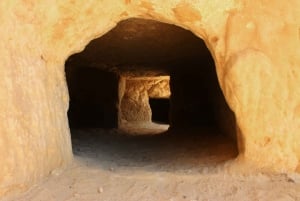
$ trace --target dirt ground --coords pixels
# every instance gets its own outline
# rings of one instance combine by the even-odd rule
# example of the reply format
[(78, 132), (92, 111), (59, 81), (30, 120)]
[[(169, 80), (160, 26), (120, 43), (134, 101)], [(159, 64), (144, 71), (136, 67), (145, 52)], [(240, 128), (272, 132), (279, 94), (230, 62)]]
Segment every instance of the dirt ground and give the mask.
[(22, 201), (222, 201), (226, 200), (231, 201), (285, 201), (300, 200), (300, 176), (296, 174), (279, 174), (275, 175), (259, 173), (253, 174), (235, 174), (227, 170), (225, 162), (234, 159), (237, 154), (235, 143), (212, 129), (183, 130), (175, 132), (166, 132), (167, 125), (153, 127), (142, 126), (137, 128), (128, 125), (119, 130), (90, 129), (82, 130), (72, 130), (72, 136), (73, 150), (75, 159), (71, 167), (63, 171), (54, 171), (46, 181), (35, 186), (25, 193), (12, 199)]

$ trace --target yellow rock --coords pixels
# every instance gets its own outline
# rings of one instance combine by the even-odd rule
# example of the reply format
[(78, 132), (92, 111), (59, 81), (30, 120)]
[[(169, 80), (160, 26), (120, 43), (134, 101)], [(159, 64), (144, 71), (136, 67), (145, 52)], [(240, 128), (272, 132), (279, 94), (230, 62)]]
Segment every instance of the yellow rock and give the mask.
[(238, 135), (239, 153), (238, 162), (262, 170), (286, 172), (299, 170), (300, 148), (300, 86), (300, 4), (299, 0), (279, 1), (242, 0), (238, 1), (230, 0), (219, 1), (215, 0), (164, 0), (113, 0), (73, 1), (69, 0), (45, 1), (24, 0), (20, 1), (2, 0), (0, 4), (0, 39), (0, 76), (0, 144), (0, 196), (22, 190), (45, 177), (54, 169), (66, 167), (72, 160), (72, 154), (69, 130), (67, 121), (68, 95), (64, 72), (64, 63), (68, 56), (83, 49), (88, 42), (112, 29), (119, 21), (132, 17), (146, 18), (173, 24), (190, 30), (205, 41), (215, 60), (219, 82), (229, 105), (236, 115), (237, 126), (240, 131)]

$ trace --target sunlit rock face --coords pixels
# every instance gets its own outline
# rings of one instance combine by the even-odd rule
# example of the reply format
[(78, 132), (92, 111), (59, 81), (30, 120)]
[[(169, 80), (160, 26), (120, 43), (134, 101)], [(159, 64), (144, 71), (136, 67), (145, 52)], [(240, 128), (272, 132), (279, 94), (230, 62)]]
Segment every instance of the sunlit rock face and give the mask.
[(239, 154), (233, 166), (245, 169), (273, 171), (299, 171), (300, 147), (300, 69), (299, 27), (300, 23), (300, 1), (292, 0), (285, 4), (280, 1), (235, 1), (231, 0), (219, 1), (206, 0), (202, 1), (177, 1), (173, 0), (159, 1), (132, 1), (128, 0), (92, 1), (42, 1), (38, 2), (5, 0), (0, 3), (1, 33), (1, 51), (0, 70), (2, 77), (0, 81), (0, 155), (1, 159), (0, 176), (0, 195), (16, 192), (27, 188), (56, 169), (66, 167), (72, 160), (72, 154), (67, 116), (68, 104), (68, 93), (64, 69), (64, 64), (69, 55), (80, 51), (92, 40), (102, 35), (114, 27), (119, 21), (133, 17), (146, 18), (169, 23), (188, 29), (204, 40), (212, 55), (214, 60), (220, 85), (227, 102), (235, 116), (238, 134)]
[(122, 98), (120, 107), (121, 117), (121, 121), (134, 122), (151, 122), (152, 118), (152, 114), (149, 102), (149, 98), (170, 98), (169, 76), (159, 76), (157, 77), (148, 77), (126, 78), (126, 85), (125, 92)]

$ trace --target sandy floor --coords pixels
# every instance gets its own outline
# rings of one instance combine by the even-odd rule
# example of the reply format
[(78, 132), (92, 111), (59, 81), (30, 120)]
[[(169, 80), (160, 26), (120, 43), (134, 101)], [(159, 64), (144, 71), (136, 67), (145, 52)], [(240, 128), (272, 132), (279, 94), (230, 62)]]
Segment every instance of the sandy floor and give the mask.
[[(208, 129), (171, 132), (165, 132), (160, 135), (156, 134), (165, 130), (167, 126), (160, 126), (153, 129), (146, 127), (133, 129), (129, 127), (122, 129), (122, 131), (93, 129), (87, 130), (73, 130), (72, 138), (75, 160), (71, 167), (61, 172), (55, 172), (44, 182), (34, 187), (14, 200), (27, 201), (127, 201), (212, 201), (236, 200), (251, 201), (300, 200), (300, 175), (293, 174), (268, 175), (264, 174), (246, 175), (228, 173), (224, 167), (224, 162), (232, 159), (238, 154), (234, 142), (220, 135), (216, 131)], [(135, 135), (126, 135), (129, 131)]]

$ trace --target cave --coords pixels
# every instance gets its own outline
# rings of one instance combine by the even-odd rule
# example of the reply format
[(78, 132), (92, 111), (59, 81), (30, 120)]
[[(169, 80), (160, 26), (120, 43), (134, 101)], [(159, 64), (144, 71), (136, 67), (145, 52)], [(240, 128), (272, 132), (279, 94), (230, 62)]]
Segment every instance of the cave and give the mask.
[[(132, 18), (120, 22), (111, 30), (104, 35), (91, 41), (82, 52), (70, 56), (65, 65), (65, 69), (70, 97), (68, 116), (73, 139), (80, 138), (80, 141), (88, 140), (91, 135), (75, 136), (82, 132), (90, 133), (89, 129), (94, 129), (93, 135), (98, 135), (94, 141), (99, 140), (99, 146), (105, 146), (102, 144), (112, 144), (112, 153), (118, 152), (127, 153), (125, 149), (121, 151), (115, 147), (112, 141), (116, 140), (121, 143), (119, 138), (114, 139), (111, 135), (108, 139), (103, 137), (103, 133), (111, 133), (111, 129), (119, 129), (128, 135), (130, 140), (123, 136), (123, 143), (140, 143), (138, 149), (142, 150), (151, 142), (155, 141), (151, 148), (161, 150), (156, 144), (163, 144), (170, 140), (174, 142), (167, 152), (179, 145), (186, 137), (184, 145), (186, 148), (196, 146), (194, 142), (205, 142), (210, 145), (202, 149), (209, 149), (212, 154), (205, 157), (209, 157), (220, 154), (214, 163), (221, 163), (227, 160), (231, 160), (238, 155), (237, 148), (235, 125), (235, 118), (233, 112), (229, 109), (219, 85), (213, 59), (203, 40), (196, 36), (191, 32), (177, 26), (151, 20)], [(80, 143), (73, 145), (74, 154), (80, 154)], [(227, 145), (219, 151), (212, 151), (223, 144)], [(197, 154), (193, 153), (191, 157), (198, 158)], [(201, 147), (197, 150), (201, 156)], [(75, 129), (81, 129), (80, 133)], [(127, 145), (121, 145), (129, 149)], [(182, 164), (183, 168), (188, 164)], [(164, 147), (169, 147), (166, 143)], [(180, 169), (180, 165), (175, 167)]]
[[(125, 167), (128, 162), (137, 162), (139, 168), (158, 176), (159, 171), (172, 172), (170, 168), (176, 166), (178, 170), (193, 170), (197, 167), (203, 170), (207, 167), (215, 166), (225, 171), (239, 172), (296, 173), (300, 171), (300, 71), (299, 26), (300, 22), (299, 1), (293, 0), (289, 3), (261, 1), (184, 1), (180, 0), (152, 1), (113, 0), (109, 1), (37, 1), (13, 1), (5, 0), (0, 5), (2, 24), (1, 40), (0, 81), (0, 154), (1, 158), (0, 177), (0, 198), (26, 191), (38, 183), (56, 175), (58, 179), (74, 172), (73, 165), (83, 161), (100, 164), (99, 170), (104, 170), (103, 164), (114, 161), (115, 166)], [(154, 99), (169, 100), (168, 127), (156, 124), (155, 110), (153, 104)], [(35, 200), (58, 200), (55, 196), (65, 194), (46, 189)], [(236, 195), (243, 195), (241, 188), (230, 185), (236, 183), (225, 180), (219, 185), (238, 190)], [(219, 193), (219, 187), (213, 194), (222, 199), (234, 200), (225, 193)], [(272, 195), (268, 194), (266, 199), (271, 200), (279, 198), (281, 190), (274, 192), (271, 187)], [(151, 197), (154, 191), (147, 191), (152, 200), (169, 200), (173, 197)], [(60, 200), (65, 200), (73, 196), (71, 188), (58, 188), (59, 190), (72, 193)], [(216, 182), (197, 189), (214, 189)], [(292, 178), (284, 191), (294, 189)], [(196, 183), (208, 175), (201, 171)], [(123, 177), (111, 185), (111, 189), (123, 181)], [(169, 86), (169, 93), (165, 93), (160, 86)], [(85, 150), (88, 156), (78, 156)], [(100, 154), (102, 158), (89, 160)], [(158, 186), (156, 193), (166, 186)], [(208, 196), (206, 200), (219, 200)], [(248, 183), (236, 180), (237, 184)], [(75, 200), (90, 200), (76, 197)], [(54, 196), (43, 196), (49, 192)], [(92, 152), (90, 144), (95, 145)], [(184, 196), (192, 200), (199, 199)], [(186, 189), (193, 189), (190, 184)], [(130, 169), (138, 168), (131, 165)], [(126, 135), (130, 131), (132, 136)]]

